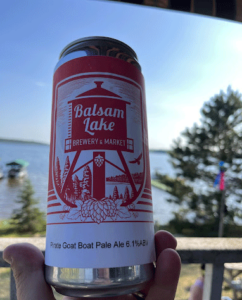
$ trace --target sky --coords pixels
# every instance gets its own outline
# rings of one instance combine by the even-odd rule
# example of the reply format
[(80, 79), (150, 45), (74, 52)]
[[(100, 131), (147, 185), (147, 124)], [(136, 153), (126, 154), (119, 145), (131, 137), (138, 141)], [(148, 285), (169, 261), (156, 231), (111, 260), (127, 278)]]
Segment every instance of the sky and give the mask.
[(242, 93), (242, 23), (227, 21), (221, 19), (186, 13), (176, 12), (168, 10), (109, 1), (93, 0), (44, 0), (28, 1), (2, 0), (1, 4), (0, 17), (0, 36), (1, 40), (0, 55), (0, 138), (28, 140), (49, 143), (50, 137), (50, 131), (53, 71), (63, 48), (71, 42), (77, 39), (90, 36), (106, 36), (120, 40), (132, 47), (137, 54), (145, 80), (149, 138), (149, 149), (170, 149), (173, 142), (186, 127), (191, 127), (201, 119), (200, 111), (204, 103), (222, 90), (226, 92), (228, 85)]

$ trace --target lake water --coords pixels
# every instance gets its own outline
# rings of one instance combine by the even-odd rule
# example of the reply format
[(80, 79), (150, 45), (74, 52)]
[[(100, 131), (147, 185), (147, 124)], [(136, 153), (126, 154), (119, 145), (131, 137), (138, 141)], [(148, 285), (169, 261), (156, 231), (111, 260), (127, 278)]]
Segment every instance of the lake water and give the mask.
[[(35, 192), (35, 197), (39, 199), (39, 208), (46, 213), (46, 205), (48, 181), (49, 145), (32, 144), (0, 142), (0, 166), (1, 164), (6, 172), (5, 164), (16, 159), (23, 159), (29, 162), (28, 171), (28, 177), (32, 182)], [(18, 206), (15, 201), (16, 201), (21, 189), (24, 180), (19, 180), (9, 179), (5, 177), (4, 179), (0, 180), (0, 219), (5, 219), (11, 216), (13, 209), (17, 208)], [(159, 222), (161, 224), (166, 224), (171, 219), (173, 211), (178, 209), (176, 205), (168, 203), (166, 200), (169, 195), (165, 192), (156, 188), (152, 187), (153, 202), (154, 216), (154, 220)], [(150, 160), (151, 174), (153, 178), (156, 171), (172, 176), (175, 173), (169, 161), (169, 156), (165, 153), (158, 153), (152, 152), (150, 155)]]

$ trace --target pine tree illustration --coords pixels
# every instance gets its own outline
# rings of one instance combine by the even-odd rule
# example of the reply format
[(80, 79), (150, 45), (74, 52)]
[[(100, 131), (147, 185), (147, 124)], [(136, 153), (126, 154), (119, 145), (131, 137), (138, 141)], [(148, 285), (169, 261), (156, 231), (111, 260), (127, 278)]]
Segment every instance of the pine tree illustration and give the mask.
[(75, 200), (74, 190), (73, 185), (68, 185), (65, 190), (65, 196), (64, 196), (66, 200), (68, 200), (70, 202), (74, 202)]
[(118, 199), (119, 197), (118, 189), (117, 186), (115, 186), (113, 192), (113, 199), (114, 201)]
[(61, 171), (60, 164), (58, 156), (56, 160), (55, 175), (55, 179), (56, 185), (58, 189), (61, 189)]
[(130, 196), (128, 187), (126, 185), (125, 190), (124, 196), (123, 203), (127, 203), (130, 199)]
[(123, 199), (123, 194), (121, 193), (119, 197), (119, 199)]
[(80, 181), (77, 175), (75, 175), (73, 183), (74, 193), (75, 199), (79, 199), (81, 194), (81, 192)]
[(70, 168), (70, 165), (69, 156), (67, 156), (65, 163), (63, 174), (62, 179), (62, 188), (64, 184)]
[(85, 193), (90, 195), (91, 197), (92, 187), (92, 174), (89, 166), (87, 166), (89, 165), (85, 166), (83, 173), (83, 183), (82, 188), (83, 186), (83, 191), (85, 191)]
[(132, 188), (131, 195), (131, 199), (135, 198), (134, 197), (134, 190)]

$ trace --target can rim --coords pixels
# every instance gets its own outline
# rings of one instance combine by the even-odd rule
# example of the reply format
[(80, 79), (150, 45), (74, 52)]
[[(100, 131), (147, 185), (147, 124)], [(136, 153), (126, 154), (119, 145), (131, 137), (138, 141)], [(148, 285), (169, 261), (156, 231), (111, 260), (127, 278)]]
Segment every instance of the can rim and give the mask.
[(132, 53), (133, 57), (137, 60), (138, 60), (136, 52), (129, 46), (125, 43), (113, 38), (101, 36), (93, 36), (89, 37), (82, 38), (75, 40), (67, 45), (61, 52), (59, 56), (59, 59), (61, 59), (64, 55), (65, 52), (72, 47), (78, 44), (79, 43), (95, 40), (102, 41), (106, 41), (113, 42), (120, 45), (121, 46), (125, 48)]

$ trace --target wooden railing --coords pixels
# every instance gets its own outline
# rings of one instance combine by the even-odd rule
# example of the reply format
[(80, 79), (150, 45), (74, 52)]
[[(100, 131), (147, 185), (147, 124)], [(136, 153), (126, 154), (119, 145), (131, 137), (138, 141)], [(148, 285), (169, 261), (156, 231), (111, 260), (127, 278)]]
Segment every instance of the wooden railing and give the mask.
[[(224, 273), (224, 263), (231, 263), (242, 262), (242, 238), (177, 238), (178, 243), (177, 250), (181, 258), (182, 264), (205, 264), (205, 278), (203, 300), (220, 300)], [(45, 238), (0, 238), (0, 267), (10, 267), (2, 258), (3, 249), (9, 245), (15, 243), (20, 243), (25, 242), (30, 243), (36, 246), (44, 253), (45, 251)], [(16, 289), (13, 276), (11, 271), (10, 282), (10, 300), (16, 300)]]

